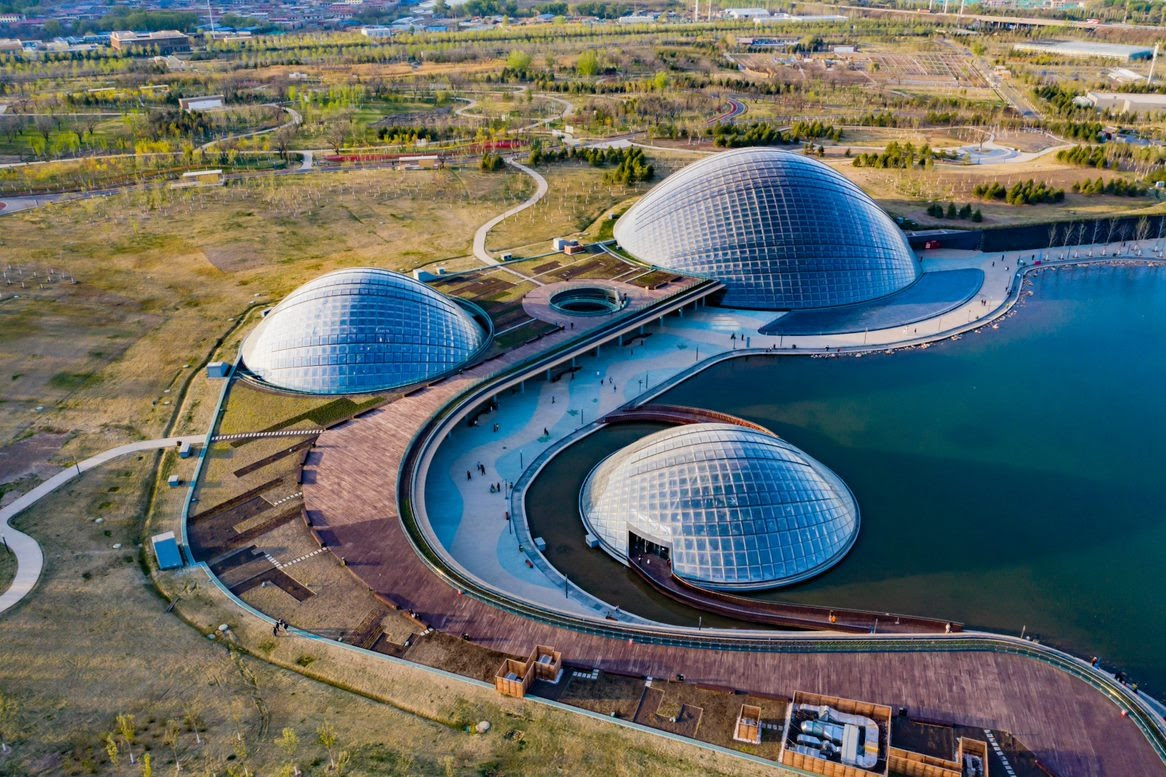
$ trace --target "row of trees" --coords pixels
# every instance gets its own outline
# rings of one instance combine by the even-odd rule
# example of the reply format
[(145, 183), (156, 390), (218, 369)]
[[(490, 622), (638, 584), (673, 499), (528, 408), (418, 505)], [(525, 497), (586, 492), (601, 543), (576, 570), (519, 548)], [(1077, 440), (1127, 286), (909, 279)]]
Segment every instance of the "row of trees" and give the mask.
[(1035, 182), (1032, 178), (1026, 181), (1014, 183), (1011, 187), (1005, 187), (1001, 182), (994, 182), (990, 184), (977, 184), (972, 191), (973, 195), (981, 199), (1000, 200), (1012, 205), (1063, 202), (1065, 194), (1064, 189), (1056, 189), (1050, 186), (1045, 182)]
[(746, 124), (717, 124), (711, 128), (710, 133), (716, 146), (727, 148), (764, 145), (788, 145), (811, 139), (819, 139), (826, 138), (837, 141), (843, 137), (842, 128), (816, 121), (812, 122), (796, 122), (788, 130), (767, 122), (754, 122)]
[(854, 157), (853, 166), (858, 167), (865, 167), (883, 169), (906, 169), (914, 167), (929, 169), (934, 165), (935, 154), (927, 143), (917, 148), (911, 143), (900, 144), (896, 141), (891, 141), (882, 152), (874, 152), (858, 154)]
[(489, 172), (496, 172), (502, 170), (505, 166), (505, 162), (503, 158), (500, 154), (492, 152), (485, 152), (480, 161), (480, 169)]
[(953, 219), (969, 219), (974, 222), (983, 222), (983, 216), (979, 208), (973, 209), (972, 205), (968, 203), (957, 209), (953, 202), (949, 202), (945, 208), (941, 203), (936, 202), (930, 204), (925, 212), (936, 218)]
[(1146, 186), (1120, 178), (1112, 178), (1107, 181), (1100, 176), (1095, 180), (1088, 180), (1074, 183), (1071, 189), (1075, 192), (1087, 196), (1095, 196), (1104, 194), (1111, 195), (1134, 197), (1145, 195), (1148, 190)]
[(1058, 161), (1066, 162), (1071, 164), (1096, 168), (1106, 168), (1110, 167), (1107, 149), (1103, 146), (1078, 145), (1070, 149), (1064, 149), (1057, 152), (1056, 157)]
[(655, 174), (654, 167), (647, 159), (642, 149), (633, 147), (625, 149), (619, 149), (621, 158), (615, 168), (604, 174), (604, 182), (611, 184), (617, 184), (630, 185), (638, 182), (652, 180)]

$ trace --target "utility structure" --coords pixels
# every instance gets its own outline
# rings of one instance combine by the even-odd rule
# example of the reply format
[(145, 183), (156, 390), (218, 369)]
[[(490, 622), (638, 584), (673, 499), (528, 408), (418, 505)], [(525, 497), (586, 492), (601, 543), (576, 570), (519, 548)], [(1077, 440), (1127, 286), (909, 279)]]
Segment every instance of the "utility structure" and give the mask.
[(1156, 42), (1154, 48), (1151, 61), (1150, 69), (1147, 78), (1147, 85), (1151, 85), (1156, 62), (1156, 61), (1160, 45), (1160, 42)]

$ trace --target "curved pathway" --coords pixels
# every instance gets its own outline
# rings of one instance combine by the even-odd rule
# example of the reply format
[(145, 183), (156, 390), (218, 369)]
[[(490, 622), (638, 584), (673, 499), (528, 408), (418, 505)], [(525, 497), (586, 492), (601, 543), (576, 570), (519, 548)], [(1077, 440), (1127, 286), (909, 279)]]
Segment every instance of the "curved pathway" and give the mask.
[(265, 105), (268, 107), (277, 107), (286, 112), (290, 117), (289, 121), (274, 127), (256, 130), (238, 135), (221, 138), (209, 141), (198, 147), (201, 150), (207, 150), (222, 142), (229, 140), (238, 140), (275, 132), (288, 127), (299, 126), (303, 120), (301, 113), (289, 107), (279, 106), (273, 103)]
[[(10, 526), (10, 520), (85, 472), (98, 467), (120, 456), (145, 451), (179, 447), (184, 443), (197, 446), (205, 441), (206, 435), (190, 435), (133, 442), (112, 448), (75, 464), (50, 478), (0, 510), (0, 538), (16, 556), (17, 570), (11, 585), (0, 596), (0, 614), (13, 607), (32, 591), (39, 579), (43, 568), (43, 552), (34, 538)], [(265, 437), (280, 437), (322, 434), (324, 430), (314, 429), (217, 435), (212, 441)]]
[[(536, 192), (529, 198), (518, 206), (514, 207), (491, 219), (481, 226), (475, 233), (473, 243), (473, 253), (476, 258), (488, 265), (500, 265), (501, 263), (491, 255), (485, 247), (486, 239), (490, 230), (506, 219), (538, 203), (545, 195), (549, 188), (546, 179), (538, 172), (512, 158), (507, 158), (506, 163), (533, 178), (536, 184)], [(524, 280), (531, 280), (525, 276), (522, 276)]]
[(17, 604), (35, 587), (43, 568), (43, 554), (35, 539), (11, 527), (8, 522), (17, 515), (83, 473), (122, 455), (144, 451), (179, 446), (183, 443), (197, 444), (203, 440), (203, 435), (165, 438), (131, 443), (110, 449), (78, 463), (58, 473), (0, 510), (0, 536), (14, 554), (17, 562), (17, 571), (11, 585), (0, 597), (0, 614)]

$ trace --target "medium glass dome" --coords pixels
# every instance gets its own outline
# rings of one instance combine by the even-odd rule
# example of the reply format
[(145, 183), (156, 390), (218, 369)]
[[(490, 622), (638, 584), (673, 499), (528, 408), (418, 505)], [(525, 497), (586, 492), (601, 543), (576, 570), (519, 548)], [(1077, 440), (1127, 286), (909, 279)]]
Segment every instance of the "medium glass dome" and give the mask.
[(842, 559), (857, 538), (860, 523), (858, 505), (844, 482), (826, 467), (775, 435), (731, 424), (703, 423), (674, 427), (648, 436), (607, 457), (589, 474), (580, 496), (580, 511), (585, 523), (607, 552), (626, 563), (631, 537), (668, 548), (674, 575), (707, 589), (756, 590), (792, 584), (822, 572)]
[(487, 334), (456, 301), (406, 276), (380, 269), (359, 268), (334, 271), (304, 284), (273, 308), (243, 343), (242, 357), (245, 368), (262, 382), (291, 391), (319, 394), (350, 394), (385, 390), (429, 380), (465, 364), (486, 342)]
[(826, 307), (864, 301), (888, 295), (913, 283), (921, 272), (904, 234), (879, 206), (856, 185), (820, 161), (776, 149), (748, 148), (714, 154), (668, 177), (628, 210), (615, 225), (614, 235), (621, 247), (641, 261), (682, 273), (721, 280), (727, 288), (724, 306), (778, 310)]

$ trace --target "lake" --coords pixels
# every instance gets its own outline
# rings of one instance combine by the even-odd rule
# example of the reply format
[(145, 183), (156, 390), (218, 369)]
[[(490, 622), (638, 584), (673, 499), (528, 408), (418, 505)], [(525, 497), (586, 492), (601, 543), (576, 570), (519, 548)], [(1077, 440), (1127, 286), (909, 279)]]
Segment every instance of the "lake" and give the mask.
[[(954, 619), (973, 627), (1018, 634), (1023, 630), (1087, 658), (1096, 654), (1152, 691), (1166, 692), (1166, 421), (1166, 268), (1095, 267), (1043, 272), (1033, 278), (1033, 295), (1001, 326), (923, 349), (855, 358), (760, 357), (717, 364), (659, 398), (662, 403), (708, 407), (763, 424), (836, 471), (854, 491), (863, 514), (857, 545), (841, 563), (815, 580), (760, 596), (829, 605), (919, 614)], [(659, 597), (601, 551), (586, 549), (575, 511), (547, 509), (573, 503), (586, 472), (607, 454), (660, 427), (645, 426), (605, 428), (559, 455), (538, 477), (527, 499), (533, 533), (548, 540), (548, 557), (575, 581), (626, 610), (673, 623), (695, 623), (699, 614)], [(704, 624), (722, 623), (704, 615)]]

